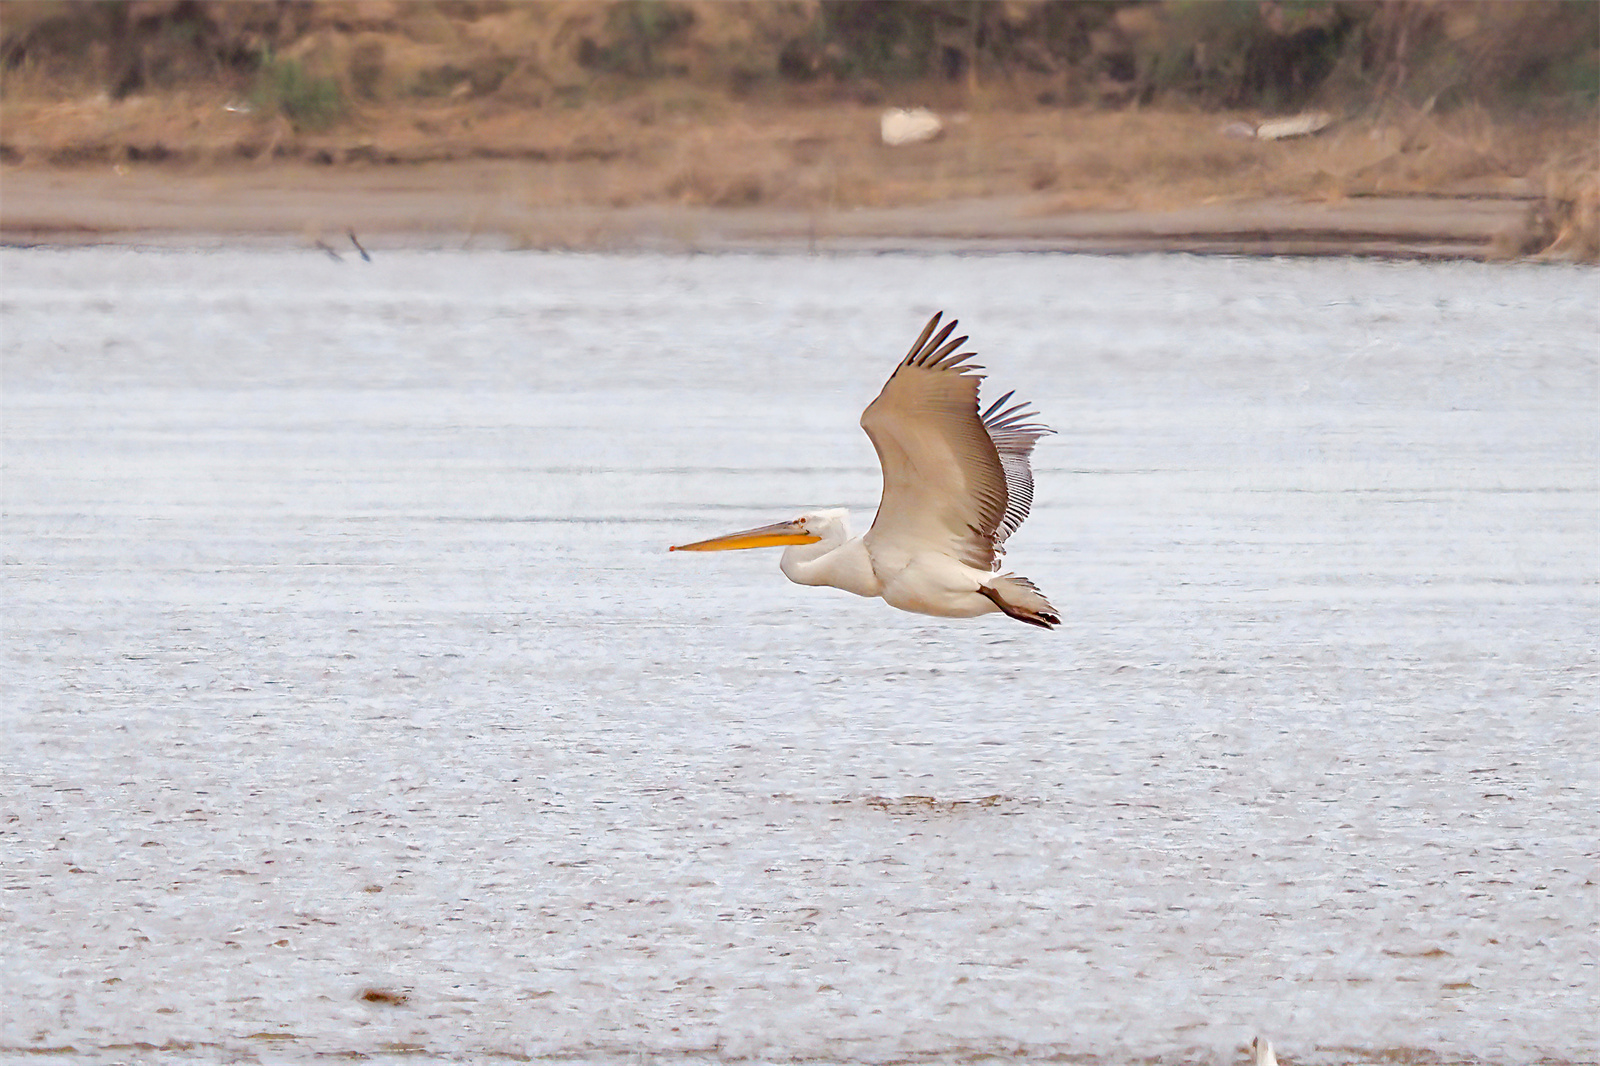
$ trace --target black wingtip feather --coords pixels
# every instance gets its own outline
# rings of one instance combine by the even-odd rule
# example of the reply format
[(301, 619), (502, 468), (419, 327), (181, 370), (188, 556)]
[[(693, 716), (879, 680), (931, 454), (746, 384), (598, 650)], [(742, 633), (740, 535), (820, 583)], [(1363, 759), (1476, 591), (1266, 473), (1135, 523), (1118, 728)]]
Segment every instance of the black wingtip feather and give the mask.
[[(945, 365), (946, 359), (969, 339), (967, 336), (960, 336), (941, 345), (922, 361), (922, 365), (937, 368)], [(970, 357), (974, 353), (968, 353)]]
[(957, 325), (956, 321), (952, 320), (941, 329), (929, 340), (914, 353), (912, 358), (907, 360), (918, 366), (926, 366), (936, 361), (939, 353), (947, 338)]
[(980, 417), (982, 421), (988, 423), (998, 410), (1011, 399), (1014, 394), (1014, 390), (1007, 392), (996, 400), (984, 411)]
[(931, 335), (937, 327), (943, 312), (941, 311), (935, 313), (926, 325), (916, 341), (909, 351), (905, 361), (910, 362), (921, 351)]

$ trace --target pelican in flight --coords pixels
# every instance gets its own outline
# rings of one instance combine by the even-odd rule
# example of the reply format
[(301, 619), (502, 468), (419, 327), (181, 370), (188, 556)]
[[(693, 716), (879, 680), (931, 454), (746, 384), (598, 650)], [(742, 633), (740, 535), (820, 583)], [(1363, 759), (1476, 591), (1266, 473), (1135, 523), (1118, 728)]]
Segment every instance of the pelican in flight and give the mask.
[(999, 571), (1005, 541), (1027, 518), (1032, 500), (1031, 454), (1039, 438), (1054, 431), (1035, 421), (1036, 413), (1008, 393), (984, 410), (978, 405), (979, 367), (969, 362), (976, 353), (957, 353), (968, 337), (948, 339), (958, 323), (953, 319), (939, 329), (942, 312), (935, 314), (860, 420), (883, 467), (883, 493), (875, 520), (865, 535), (852, 536), (846, 509), (819, 510), (791, 520), (670, 548), (675, 551), (713, 551), (787, 545), (779, 565), (787, 578), (799, 584), (831, 586), (863, 596), (880, 598), (901, 610), (944, 617), (973, 617), (997, 611), (1048, 630), (1061, 622), (1058, 613), (1031, 580)]

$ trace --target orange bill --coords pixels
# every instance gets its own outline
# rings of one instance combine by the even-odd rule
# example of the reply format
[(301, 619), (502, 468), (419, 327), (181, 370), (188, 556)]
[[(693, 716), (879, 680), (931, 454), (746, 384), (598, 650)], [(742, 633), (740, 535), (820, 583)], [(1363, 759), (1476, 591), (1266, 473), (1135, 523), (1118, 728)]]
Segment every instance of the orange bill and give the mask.
[(819, 536), (804, 531), (801, 520), (798, 519), (769, 525), (683, 545), (670, 547), (669, 551), (718, 551), (813, 543), (821, 540)]

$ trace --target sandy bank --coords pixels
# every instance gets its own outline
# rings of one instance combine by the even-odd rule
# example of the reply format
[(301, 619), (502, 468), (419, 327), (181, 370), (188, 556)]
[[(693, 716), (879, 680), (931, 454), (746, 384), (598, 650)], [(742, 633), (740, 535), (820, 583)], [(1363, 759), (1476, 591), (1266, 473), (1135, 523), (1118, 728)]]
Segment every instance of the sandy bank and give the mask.
[(529, 169), (517, 161), (439, 163), (408, 167), (324, 167), (291, 164), (212, 170), (127, 166), (57, 169), (10, 167), (0, 172), (0, 239), (10, 245), (104, 243), (186, 245), (236, 241), (317, 242), (352, 251), (345, 232), (353, 229), (367, 246), (556, 248), (602, 250), (707, 251), (786, 249), (826, 251), (919, 250), (1024, 250), (1108, 253), (1163, 251), (1261, 255), (1367, 255), (1407, 258), (1490, 258), (1516, 248), (1538, 202), (1530, 194), (1367, 196), (1321, 201), (1268, 197), (1162, 210), (1068, 210), (1048, 191), (891, 206), (799, 207), (766, 204), (743, 207), (648, 203), (619, 206), (538, 202), (524, 193)]

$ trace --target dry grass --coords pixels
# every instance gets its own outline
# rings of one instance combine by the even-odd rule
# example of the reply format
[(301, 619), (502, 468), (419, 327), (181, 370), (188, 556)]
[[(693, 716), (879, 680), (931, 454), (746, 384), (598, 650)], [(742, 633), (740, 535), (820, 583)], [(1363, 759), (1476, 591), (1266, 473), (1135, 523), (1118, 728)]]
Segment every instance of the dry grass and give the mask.
[(1592, 169), (1557, 169), (1547, 173), (1544, 199), (1534, 210), (1529, 240), (1512, 253), (1531, 254), (1546, 258), (1590, 262), (1600, 259), (1600, 173)]
[(1135, 113), (1089, 116), (1075, 136), (1057, 147), (1039, 185), (1062, 190), (1061, 209), (1123, 206), (1162, 207), (1201, 202), (1280, 196), (1325, 200), (1357, 196), (1471, 193), (1540, 193), (1549, 174), (1592, 174), (1600, 161), (1585, 123), (1518, 123), (1494, 120), (1476, 111), (1445, 117), (1417, 116), (1397, 121), (1358, 120), (1338, 123), (1319, 136), (1274, 142), (1226, 139), (1217, 133), (1227, 116)]

